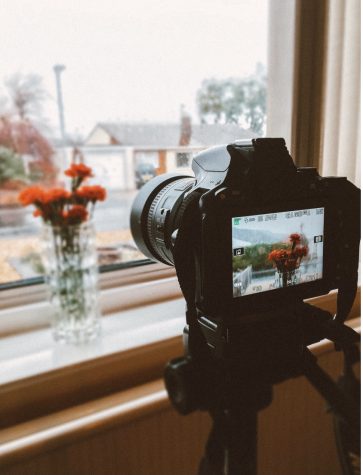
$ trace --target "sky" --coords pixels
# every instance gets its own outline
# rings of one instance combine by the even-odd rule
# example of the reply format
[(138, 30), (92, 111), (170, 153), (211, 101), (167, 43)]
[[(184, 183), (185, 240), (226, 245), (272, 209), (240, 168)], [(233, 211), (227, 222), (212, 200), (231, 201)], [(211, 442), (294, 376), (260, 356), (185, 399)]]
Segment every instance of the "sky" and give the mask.
[(267, 42), (267, 0), (107, 0), (0, 0), (1, 27), (0, 32), (0, 98), (5, 92), (3, 86), (4, 80), (16, 72), (40, 74), (49, 95), (44, 113), (53, 129), (59, 126), (53, 65), (64, 64), (66, 68), (62, 75), (62, 83), (66, 128), (67, 132), (87, 135), (97, 122), (111, 120), (132, 121), (179, 122), (181, 103), (192, 116), (194, 122), (198, 121), (195, 98), (202, 81), (207, 78), (243, 77), (252, 73), (258, 61), (266, 65)]
[[(324, 231), (324, 223), (323, 212), (321, 215), (321, 208), (311, 208), (309, 216), (295, 217), (286, 218), (286, 212), (282, 212), (276, 213), (276, 220), (258, 222), (257, 215), (251, 216), (257, 219), (253, 222), (245, 224), (245, 218), (242, 217), (239, 225), (232, 225), (236, 228), (248, 229), (249, 230), (268, 231), (275, 232), (279, 234), (286, 234), (286, 239), (292, 233), (300, 233), (300, 225), (303, 224), (303, 231), (307, 238), (310, 239), (316, 235), (323, 235)], [(264, 217), (266, 215), (259, 215)]]

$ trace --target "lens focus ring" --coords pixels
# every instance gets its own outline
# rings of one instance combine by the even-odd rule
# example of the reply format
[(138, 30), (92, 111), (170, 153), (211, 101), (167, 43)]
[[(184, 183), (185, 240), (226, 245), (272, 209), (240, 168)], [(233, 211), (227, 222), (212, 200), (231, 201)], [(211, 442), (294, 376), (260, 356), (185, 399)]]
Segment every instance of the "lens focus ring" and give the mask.
[[(150, 206), (147, 218), (147, 231), (149, 238), (150, 244), (152, 245), (153, 249), (157, 255), (160, 255), (160, 247), (157, 242), (155, 238), (155, 234), (157, 233), (157, 228), (160, 223), (156, 222), (156, 211), (159, 204), (161, 200), (172, 187), (175, 186), (175, 182), (171, 182), (162, 189), (159, 192), (155, 197), (153, 201)], [(169, 264), (173, 265), (173, 261), (169, 259), (169, 256), (165, 256), (164, 251), (162, 256), (167, 258)], [(161, 230), (164, 231), (164, 228)]]
[(135, 199), (132, 206), (130, 218), (130, 224), (132, 235), (139, 249), (148, 257), (159, 261), (169, 265), (173, 265), (171, 236), (178, 221), (178, 210), (183, 200), (183, 196), (192, 186), (195, 182), (195, 178), (177, 173), (168, 173), (170, 174), (160, 175), (152, 179), (142, 187)]
[(158, 256), (158, 260), (170, 265), (174, 265), (172, 250), (172, 241), (171, 236), (179, 220), (179, 209), (182, 204), (184, 195), (190, 188), (194, 184), (195, 180), (191, 178), (181, 178), (165, 185), (156, 195), (149, 207), (146, 224), (147, 230), (147, 235), (154, 255)]

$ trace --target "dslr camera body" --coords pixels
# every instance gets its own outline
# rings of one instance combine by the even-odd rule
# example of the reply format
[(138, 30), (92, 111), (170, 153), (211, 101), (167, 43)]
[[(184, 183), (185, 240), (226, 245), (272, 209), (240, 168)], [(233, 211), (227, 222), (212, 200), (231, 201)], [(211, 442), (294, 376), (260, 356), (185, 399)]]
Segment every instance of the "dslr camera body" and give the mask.
[(252, 338), (257, 348), (257, 327), (264, 333), (274, 334), (274, 320), (280, 319), (280, 333), (275, 342), (291, 339), (294, 334), (302, 338), (302, 329), (297, 327), (300, 323), (289, 316), (304, 299), (328, 293), (331, 289), (339, 289), (339, 305), (337, 318), (342, 324), (353, 301), (356, 292), (360, 231), (360, 191), (345, 178), (320, 176), (315, 168), (296, 168), (282, 138), (259, 138), (252, 141), (214, 147), (197, 154), (193, 160), (192, 167), (195, 177), (182, 176), (176, 173), (158, 176), (144, 186), (134, 202), (131, 218), (131, 229), (137, 245), (150, 258), (175, 266), (180, 285), (188, 305), (187, 324), (198, 322), (210, 348), (217, 357), (233, 356), (239, 358)]

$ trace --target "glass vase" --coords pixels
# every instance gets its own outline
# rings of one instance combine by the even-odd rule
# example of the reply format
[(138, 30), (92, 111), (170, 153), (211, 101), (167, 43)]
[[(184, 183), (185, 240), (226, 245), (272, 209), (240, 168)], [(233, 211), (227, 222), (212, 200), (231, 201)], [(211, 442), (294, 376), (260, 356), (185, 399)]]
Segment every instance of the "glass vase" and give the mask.
[(298, 269), (294, 269), (296, 270), (282, 272), (280, 271), (276, 271), (275, 276), (275, 288), (282, 288), (299, 284), (301, 279), (300, 278), (300, 272)]
[(60, 227), (48, 225), (44, 225), (43, 241), (44, 245), (43, 252), (43, 260), (45, 271), (45, 278), (49, 291), (49, 297), (53, 312), (52, 324), (55, 341), (66, 343), (84, 343), (95, 339), (100, 334), (100, 316), (98, 292), (98, 267), (95, 240), (95, 232), (92, 223), (87, 222), (82, 224)]

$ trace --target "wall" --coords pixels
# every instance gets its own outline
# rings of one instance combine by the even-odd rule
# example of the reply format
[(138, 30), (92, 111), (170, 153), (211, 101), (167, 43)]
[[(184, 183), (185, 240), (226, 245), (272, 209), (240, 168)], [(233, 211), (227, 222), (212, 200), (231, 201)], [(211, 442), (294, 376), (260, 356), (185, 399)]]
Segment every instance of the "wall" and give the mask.
[[(186, 417), (180, 416), (167, 406), (143, 417), (129, 420), (125, 423), (68, 444), (64, 444), (56, 449), (5, 467), (0, 471), (4, 475), (171, 475), (190, 475), (196, 473), (210, 424), (208, 414), (196, 413)], [(258, 475), (339, 475), (341, 472), (338, 461), (333, 434), (331, 416), (325, 412), (325, 403), (304, 378), (300, 377), (275, 386), (273, 405), (261, 412), (259, 419)], [(331, 375), (338, 376), (341, 366), (341, 354), (330, 351), (319, 356), (319, 362)]]

